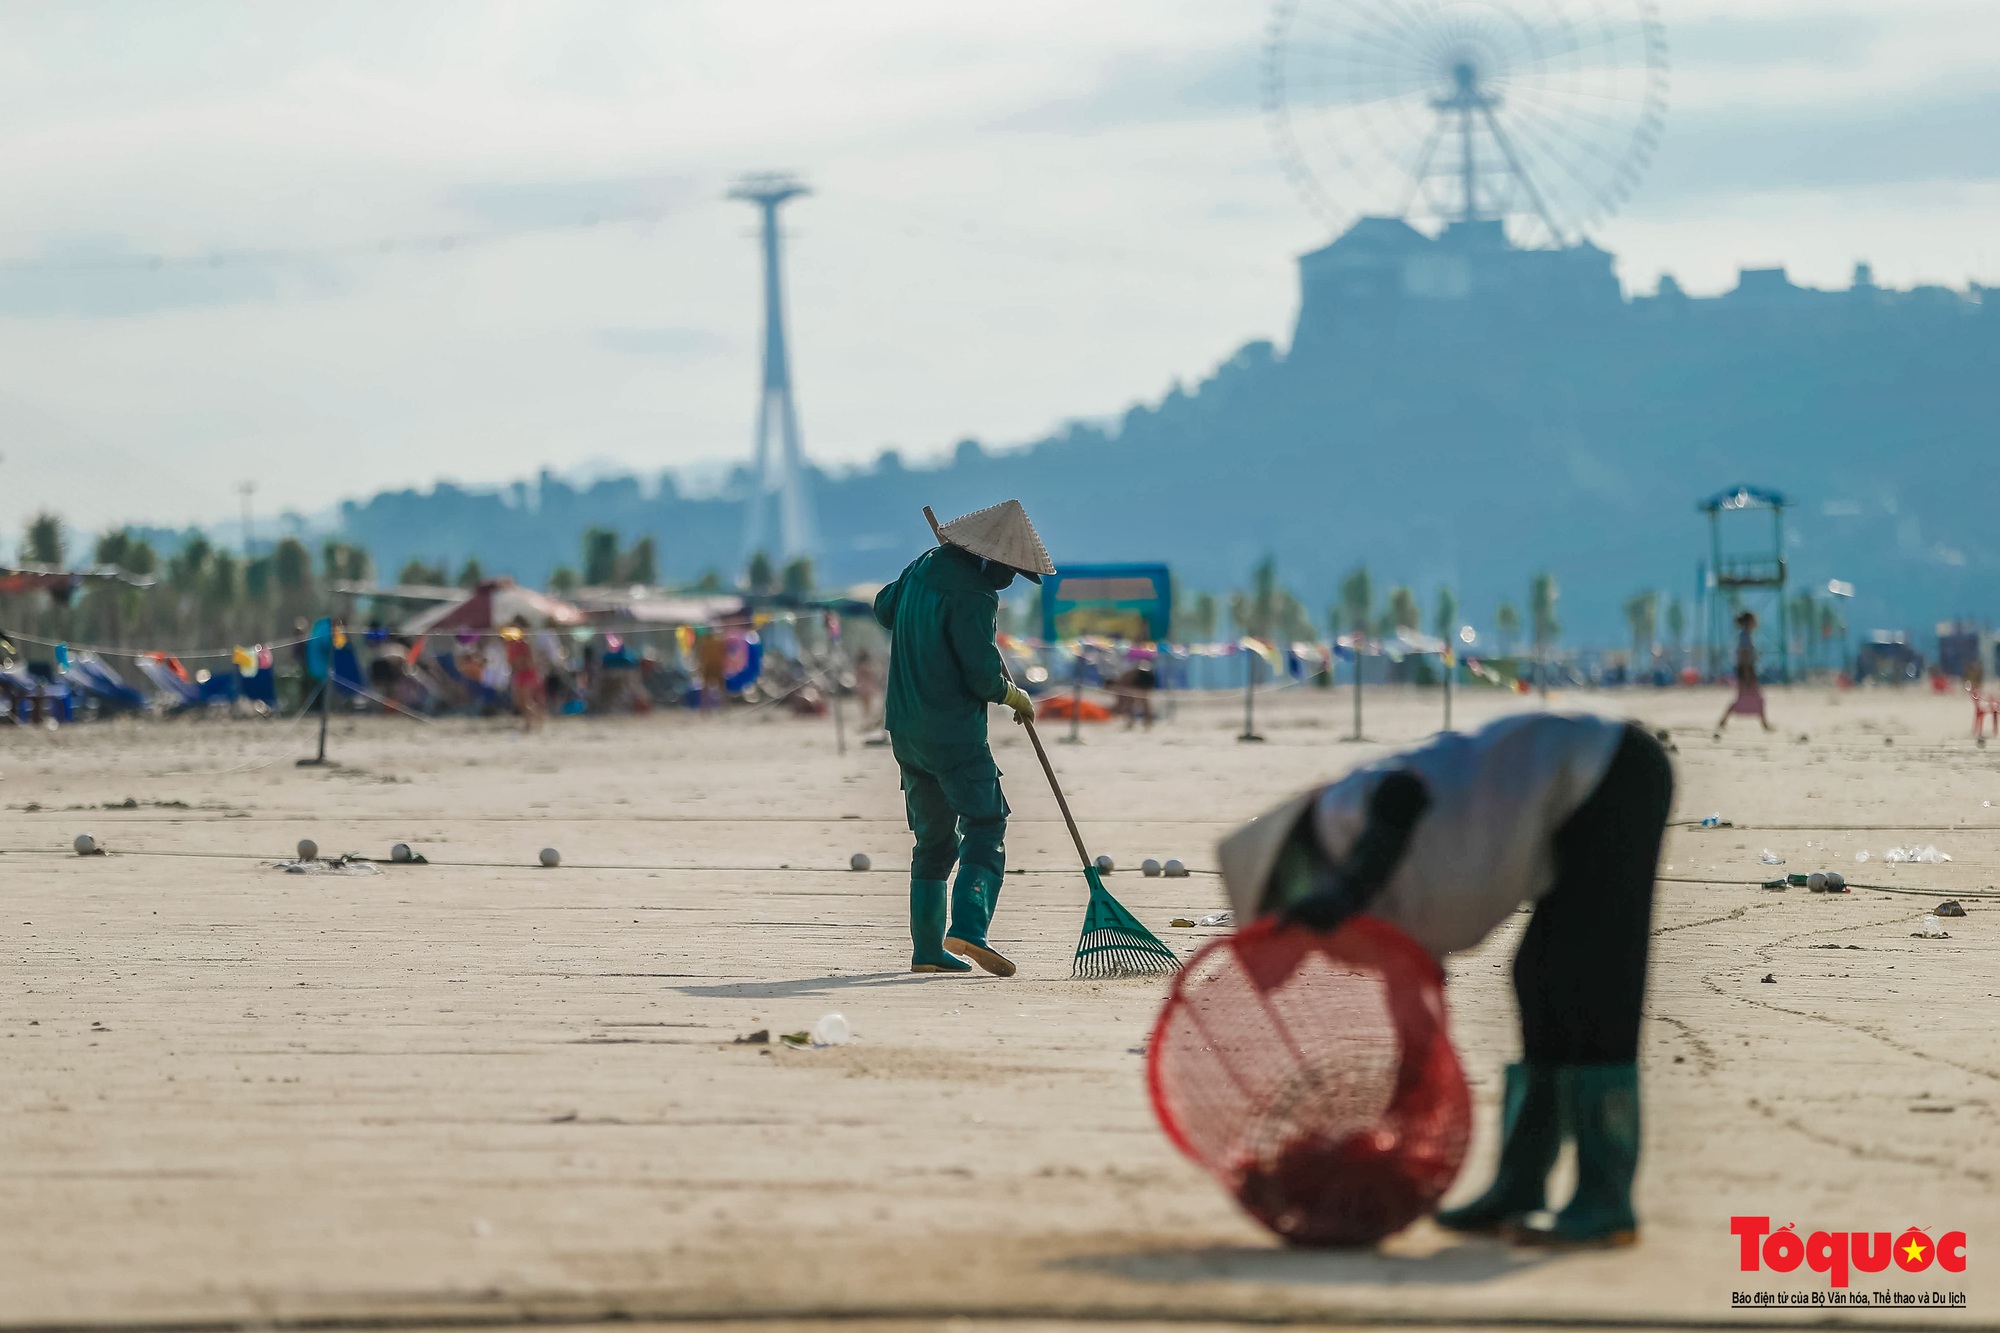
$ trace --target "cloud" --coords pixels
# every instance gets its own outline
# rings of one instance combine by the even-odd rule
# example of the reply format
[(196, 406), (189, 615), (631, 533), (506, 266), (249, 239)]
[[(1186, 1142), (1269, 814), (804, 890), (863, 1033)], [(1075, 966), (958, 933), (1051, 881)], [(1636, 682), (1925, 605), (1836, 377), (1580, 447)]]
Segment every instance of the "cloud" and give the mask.
[(273, 262), (261, 256), (219, 253), (206, 259), (169, 259), (140, 251), (123, 241), (81, 240), (52, 244), (40, 257), (0, 265), (0, 315), (22, 318), (78, 317), (97, 319), (157, 314), (161, 312), (275, 299), (281, 288)]
[(1117, 57), (1105, 64), (1095, 86), (1074, 96), (1058, 98), (996, 118), (987, 128), (1020, 132), (1090, 133), (1126, 125), (1254, 113), (1260, 106), (1261, 49), (1251, 45), (1233, 45), (1222, 49), (1189, 55), (1152, 53)]
[(606, 221), (655, 220), (693, 194), (692, 181), (684, 175), (611, 179), (525, 182), (497, 182), (459, 186), (449, 193), (455, 207), (488, 223), (505, 228), (525, 230), (591, 225)]
[(2000, 119), (2000, 92), (1983, 89), (1951, 92), (1897, 105), (1862, 99), (1846, 105), (1764, 111), (1749, 107), (1692, 111), (1670, 116), (1659, 154), (1641, 190), (1649, 201), (1670, 201), (1683, 208), (1719, 195), (1809, 188), (1825, 190), (1931, 181), (2000, 179), (2000, 139), (1991, 129)]
[(596, 335), (596, 342), (612, 350), (628, 354), (682, 358), (697, 358), (717, 356), (729, 350), (732, 345), (728, 339), (710, 330), (695, 328), (662, 327), (658, 328), (615, 329), (600, 330)]

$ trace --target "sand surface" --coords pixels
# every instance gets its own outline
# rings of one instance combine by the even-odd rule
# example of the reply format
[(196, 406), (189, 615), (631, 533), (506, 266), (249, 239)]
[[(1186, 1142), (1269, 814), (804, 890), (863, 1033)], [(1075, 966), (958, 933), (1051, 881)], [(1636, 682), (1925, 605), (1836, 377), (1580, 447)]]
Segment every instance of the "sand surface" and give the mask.
[[(1637, 1197), (1646, 1233), (1633, 1251), (1541, 1258), (1418, 1225), (1376, 1254), (1281, 1251), (1162, 1138), (1143, 1095), (1140, 1053), (1164, 983), (1069, 979), (1084, 890), (1052, 803), (1019, 733), (996, 723), (1011, 804), (1010, 875), (994, 933), (1022, 965), (1014, 980), (907, 975), (907, 843), (893, 761), (885, 749), (835, 750), (832, 724), (764, 714), (570, 722), (524, 738), (493, 722), (337, 721), (330, 770), (294, 767), (311, 734), (286, 724), (173, 721), (0, 735), (0, 1325), (657, 1318), (1079, 1319), (1718, 1324), (1836, 1319), (1853, 1326), (2000, 1322), (2000, 1275), (1982, 1246), (2000, 1231), (2000, 901), (1973, 900), (1946, 940), (1912, 938), (1925, 908), (2000, 883), (2000, 751), (1974, 748), (1958, 697), (1774, 690), (1779, 733), (1708, 738), (1720, 694), (1574, 694), (1559, 705), (1634, 715), (1673, 731), (1685, 817), (1720, 811), (1739, 828), (1675, 831), (1665, 853), (1644, 1047), (1646, 1150)], [(1204, 873), (1230, 824), (1437, 726), (1437, 695), (1375, 693), (1366, 744), (1346, 744), (1349, 697), (1305, 689), (1265, 700), (1262, 745), (1238, 744), (1234, 701), (1192, 702), (1148, 734), (1096, 727), (1052, 752), (1093, 847), (1118, 859), (1112, 891), (1183, 950), (1212, 933), (1166, 925), (1222, 906), (1216, 878), (1141, 879), (1140, 858), (1179, 856)], [(1740, 1212), (1816, 1229), (1968, 1231), (1967, 1272), (1856, 1276), (1852, 1290), (1966, 1292), (1967, 1308), (1731, 1309), (1731, 1291), (1825, 1292), (1820, 1274), (1739, 1274), (1728, 1218)], [(1490, 1169), (1498, 1071), (1518, 1050), (1505, 967), (1524, 916), (1450, 965), (1454, 1030), (1480, 1105), (1479, 1137), (1455, 1197), (1477, 1192)], [(308, 834), (329, 854), (413, 843), (432, 863), (349, 877), (287, 874), (270, 866)], [(1765, 892), (1761, 850), (1909, 894)], [(829, 1010), (846, 1014), (858, 1040), (823, 1051), (734, 1044), (748, 1032), (803, 1030)], [(1951, 864), (1887, 867), (1881, 852), (1911, 842), (1942, 847)], [(1482, 694), (1459, 700), (1461, 725), (1525, 703)], [(87, 828), (112, 854), (68, 854)]]

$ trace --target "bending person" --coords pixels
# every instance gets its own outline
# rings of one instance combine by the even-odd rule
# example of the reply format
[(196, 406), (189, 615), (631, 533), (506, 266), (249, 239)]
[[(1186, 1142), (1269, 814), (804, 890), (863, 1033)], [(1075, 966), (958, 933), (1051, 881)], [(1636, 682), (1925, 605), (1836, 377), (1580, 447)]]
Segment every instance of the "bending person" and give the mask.
[[(1004, 833), (1008, 809), (988, 744), (986, 711), (991, 703), (1009, 706), (1019, 723), (1033, 718), (1033, 703), (1008, 679), (995, 642), (998, 595), (1019, 573), (1035, 581), (1056, 571), (1020, 504), (1011, 500), (941, 526), (942, 544), (917, 558), (874, 600), (874, 616), (891, 633), (884, 719), (901, 772), (909, 823), (914, 835), (910, 897), (913, 972), (969, 972), (961, 954), (995, 975), (1011, 976), (1016, 965), (990, 946), (987, 935), (1005, 872)], [(947, 881), (956, 862), (959, 872), (950, 892), (950, 925), (946, 921)]]
[[(1476, 1200), (1437, 1215), (1441, 1225), (1464, 1232), (1501, 1233), (1523, 1244), (1595, 1246), (1632, 1244), (1638, 1233), (1630, 1195), (1641, 1143), (1637, 1059), (1656, 865), (1672, 797), (1672, 771), (1662, 747), (1640, 727), (1605, 719), (1537, 713), (1508, 717), (1470, 734), (1449, 733), (1293, 800), (1224, 841), (1221, 866), (1240, 921), (1274, 910), (1295, 921), (1326, 930), (1363, 911), (1395, 924), (1437, 957), (1476, 945), (1528, 902), (1534, 911), (1512, 962), (1524, 1054), (1505, 1073), (1499, 1168), (1492, 1185)], [(1546, 1208), (1546, 1181), (1566, 1137), (1576, 1144), (1578, 1179), (1574, 1195), (1546, 1229), (1529, 1227), (1528, 1216)]]

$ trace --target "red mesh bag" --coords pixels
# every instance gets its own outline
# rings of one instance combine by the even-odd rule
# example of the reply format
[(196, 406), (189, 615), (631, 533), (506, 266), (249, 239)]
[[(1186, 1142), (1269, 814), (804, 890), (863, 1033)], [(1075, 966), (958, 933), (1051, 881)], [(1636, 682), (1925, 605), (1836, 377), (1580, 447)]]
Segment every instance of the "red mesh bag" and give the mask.
[(1280, 924), (1269, 916), (1201, 949), (1177, 975), (1148, 1047), (1148, 1085), (1154, 1109), (1171, 1140), (1223, 1183), (1249, 1213), (1289, 1243), (1313, 1246), (1369, 1246), (1429, 1212), (1455, 1179), (1470, 1139), (1471, 1101), (1447, 1028), (1440, 969), (1418, 944), (1383, 920), (1359, 915), (1331, 933)]

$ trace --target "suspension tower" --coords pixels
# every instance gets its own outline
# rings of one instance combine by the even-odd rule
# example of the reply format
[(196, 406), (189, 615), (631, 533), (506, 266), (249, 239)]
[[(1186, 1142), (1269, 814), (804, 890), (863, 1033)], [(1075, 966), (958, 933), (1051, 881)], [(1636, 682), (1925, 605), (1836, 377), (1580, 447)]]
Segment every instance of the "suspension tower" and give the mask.
[[(728, 197), (756, 204), (761, 213), (764, 278), (764, 337), (762, 375), (757, 417), (753, 487), (747, 511), (744, 559), (761, 549), (785, 561), (814, 553), (816, 535), (804, 467), (791, 380), (782, 295), (781, 235), (777, 213), (783, 203), (810, 192), (802, 183), (784, 173), (761, 173), (741, 178)], [(774, 525), (778, 549), (770, 551)]]

